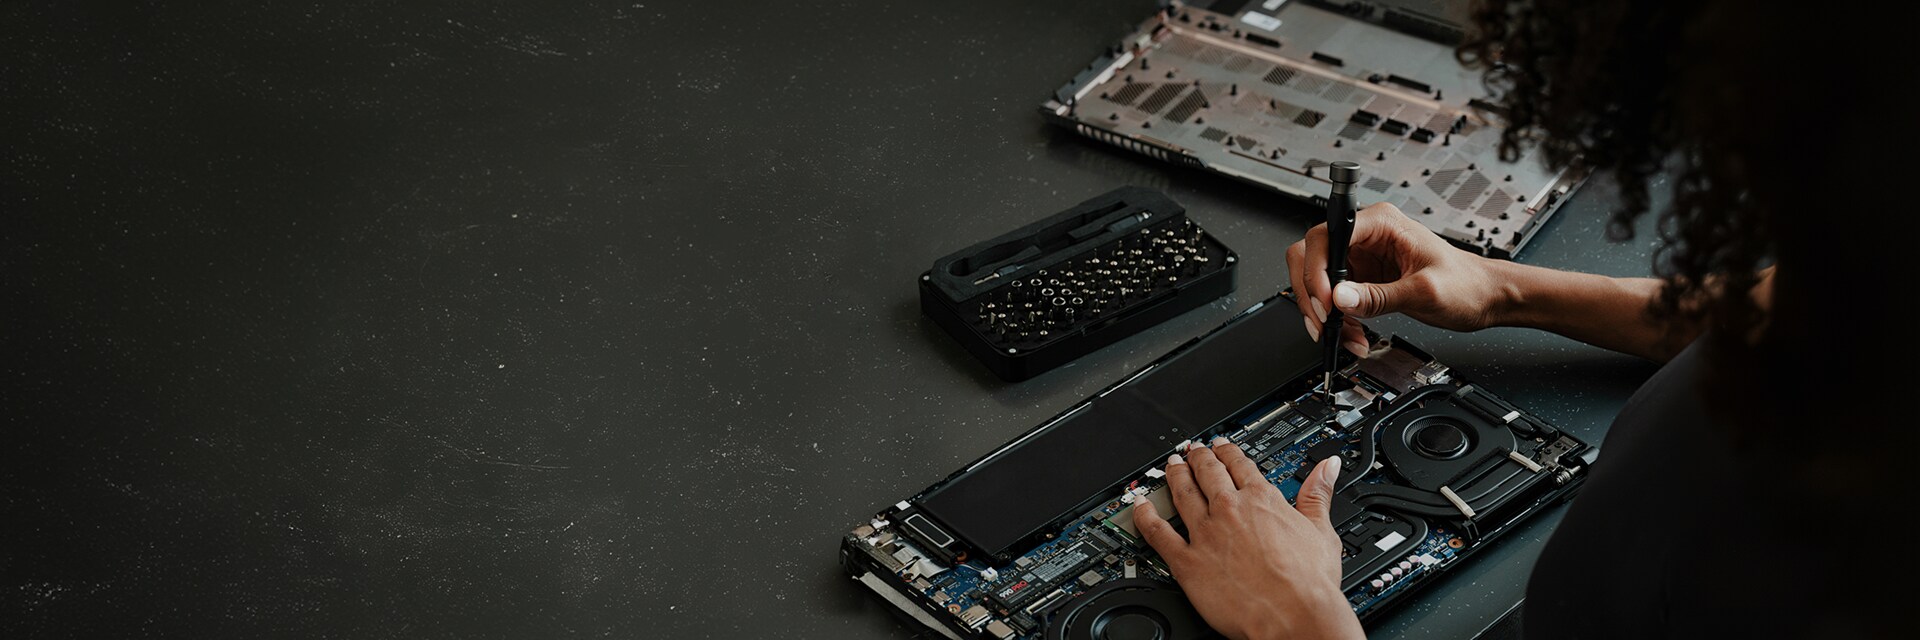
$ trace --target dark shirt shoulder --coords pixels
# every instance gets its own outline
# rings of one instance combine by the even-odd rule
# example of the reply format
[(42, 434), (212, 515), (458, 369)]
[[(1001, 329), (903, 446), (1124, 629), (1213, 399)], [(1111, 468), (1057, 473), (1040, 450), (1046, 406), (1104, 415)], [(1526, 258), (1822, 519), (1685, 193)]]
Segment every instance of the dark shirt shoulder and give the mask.
[[(1884, 563), (1890, 570), (1909, 554), (1908, 528), (1880, 518), (1823, 512), (1819, 504), (1800, 504), (1791, 486), (1782, 486), (1782, 468), (1796, 464), (1790, 442), (1740, 443), (1733, 426), (1716, 422), (1702, 399), (1700, 384), (1708, 363), (1698, 343), (1670, 362), (1640, 389), (1617, 418), (1601, 447), (1601, 458), (1540, 557), (1529, 582), (1523, 620), (1528, 638), (1861, 637), (1873, 624), (1858, 605), (1855, 590), (1873, 586), (1847, 583), (1860, 562)], [(1905, 581), (1905, 577), (1889, 571), (1886, 579)]]

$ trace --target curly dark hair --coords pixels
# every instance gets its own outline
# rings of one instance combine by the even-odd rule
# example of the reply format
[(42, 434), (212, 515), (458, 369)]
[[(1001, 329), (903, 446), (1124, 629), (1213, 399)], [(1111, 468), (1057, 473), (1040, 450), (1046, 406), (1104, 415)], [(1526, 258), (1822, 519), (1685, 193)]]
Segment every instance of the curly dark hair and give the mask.
[[(1648, 313), (1712, 329), (1709, 353), (1718, 372), (1707, 384), (1710, 398), (1733, 419), (1789, 427), (1836, 410), (1870, 420), (1873, 410), (1851, 411), (1833, 399), (1801, 400), (1892, 373), (1911, 380), (1914, 363), (1882, 368), (1866, 346), (1905, 328), (1890, 315), (1843, 303), (1838, 287), (1858, 287), (1869, 279), (1911, 272), (1911, 222), (1903, 212), (1855, 205), (1873, 192), (1858, 187), (1880, 184), (1900, 187), (1914, 165), (1914, 127), (1896, 121), (1912, 108), (1901, 95), (1916, 73), (1903, 34), (1910, 20), (1886, 14), (1717, 0), (1480, 0), (1471, 11), (1475, 29), (1457, 52), (1463, 62), (1485, 68), (1487, 86), (1508, 113), (1501, 153), (1512, 159), (1527, 145), (1538, 145), (1548, 164), (1614, 174), (1624, 203), (1611, 219), (1610, 236), (1631, 237), (1635, 222), (1654, 208), (1649, 187), (1670, 176), (1673, 196), (1657, 217), (1658, 248), (1653, 270), (1666, 284)], [(1749, 293), (1766, 267), (1774, 267), (1770, 310), (1763, 313)]]

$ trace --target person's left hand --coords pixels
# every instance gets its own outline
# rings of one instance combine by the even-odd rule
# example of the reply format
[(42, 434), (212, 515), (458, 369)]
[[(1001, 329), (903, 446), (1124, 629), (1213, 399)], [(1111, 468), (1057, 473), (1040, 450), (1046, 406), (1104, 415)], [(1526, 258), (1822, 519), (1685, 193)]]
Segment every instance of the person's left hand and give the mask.
[(1137, 529), (1165, 561), (1199, 613), (1217, 631), (1234, 639), (1299, 638), (1332, 639), (1364, 638), (1364, 632), (1341, 589), (1341, 543), (1330, 522), (1329, 510), (1339, 469), (1338, 456), (1320, 463), (1303, 484), (1295, 507), (1264, 477), (1257, 465), (1235, 445), (1217, 438), (1211, 448), (1195, 444), (1186, 458), (1171, 455), (1165, 470), (1176, 510), (1186, 523), (1190, 540), (1184, 538), (1145, 500), (1133, 509)]

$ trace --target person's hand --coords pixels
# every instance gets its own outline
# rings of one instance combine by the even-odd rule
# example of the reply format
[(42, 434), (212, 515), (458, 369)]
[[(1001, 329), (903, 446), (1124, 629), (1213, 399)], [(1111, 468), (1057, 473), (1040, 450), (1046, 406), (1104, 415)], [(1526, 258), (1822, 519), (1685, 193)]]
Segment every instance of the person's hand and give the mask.
[(1328, 516), (1339, 467), (1337, 456), (1319, 464), (1303, 485), (1295, 507), (1262, 474), (1256, 464), (1235, 445), (1217, 438), (1211, 448), (1195, 444), (1184, 461), (1178, 454), (1169, 457), (1165, 472), (1176, 510), (1186, 524), (1189, 538), (1183, 538), (1147, 500), (1133, 508), (1136, 528), (1163, 559), (1200, 614), (1217, 631), (1235, 640), (1280, 638), (1299, 639), (1364, 638), (1364, 632), (1340, 588), (1341, 545)]
[(1328, 231), (1324, 223), (1309, 230), (1304, 239), (1289, 246), (1286, 256), (1290, 279), (1310, 336), (1318, 341), (1330, 308), (1338, 307), (1345, 315), (1341, 344), (1359, 356), (1369, 348), (1357, 320), (1397, 312), (1438, 328), (1469, 332), (1494, 325), (1501, 305), (1510, 296), (1495, 273), (1497, 261), (1457, 249), (1388, 203), (1378, 203), (1358, 211), (1349, 251), (1350, 279), (1331, 291), (1327, 274)]

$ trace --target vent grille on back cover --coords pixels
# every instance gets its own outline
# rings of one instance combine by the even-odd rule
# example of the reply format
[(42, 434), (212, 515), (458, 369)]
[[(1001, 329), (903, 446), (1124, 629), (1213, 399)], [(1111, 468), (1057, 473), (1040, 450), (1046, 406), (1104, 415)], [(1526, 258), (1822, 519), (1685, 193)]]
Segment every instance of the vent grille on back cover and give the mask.
[(1316, 94), (1322, 91), (1333, 82), (1331, 81), (1314, 75), (1306, 74), (1298, 75), (1293, 84), (1293, 87), (1305, 93), (1312, 94)]
[(1180, 123), (1184, 123), (1206, 104), (1206, 100), (1202, 91), (1197, 89), (1190, 93), (1172, 110), (1165, 116), (1169, 120)]
[(1191, 39), (1183, 37), (1175, 37), (1168, 40), (1162, 47), (1163, 50), (1182, 57), (1192, 58), (1201, 47), (1200, 43)]
[(1157, 113), (1162, 109), (1175, 97), (1186, 88), (1187, 85), (1169, 84), (1158, 87), (1138, 108), (1143, 111), (1150, 113)]
[(1352, 94), (1353, 90), (1352, 85), (1342, 83), (1330, 86), (1327, 90), (1323, 92), (1323, 97), (1332, 102), (1340, 102), (1344, 101)]
[(1491, 219), (1498, 219), (1513, 202), (1513, 198), (1504, 191), (1495, 190), (1478, 211), (1478, 215)]
[(1297, 72), (1293, 69), (1286, 67), (1276, 67), (1265, 75), (1263, 79), (1267, 82), (1277, 85), (1284, 85), (1295, 77)]
[(1200, 135), (1201, 138), (1216, 142), (1223, 141), (1228, 134), (1226, 131), (1212, 127), (1207, 127)]
[(1125, 106), (1128, 106), (1148, 89), (1154, 86), (1154, 83), (1135, 83), (1125, 85), (1119, 90), (1113, 93), (1106, 99), (1111, 102)]
[(1464, 170), (1462, 169), (1449, 169), (1436, 172), (1427, 182), (1427, 186), (1437, 194), (1444, 195), (1445, 192)]
[(1327, 114), (1309, 109), (1304, 109), (1293, 120), (1295, 123), (1305, 127), (1312, 128), (1316, 126), (1325, 119)]
[(1244, 56), (1235, 55), (1228, 60), (1224, 67), (1227, 71), (1240, 72), (1253, 63), (1252, 59)]
[(1483, 174), (1476, 171), (1469, 176), (1467, 180), (1455, 194), (1448, 199), (1448, 204), (1458, 209), (1464, 209), (1490, 185), (1491, 181)]
[(1083, 135), (1102, 142), (1153, 158), (1186, 166), (1201, 167), (1201, 162), (1185, 154), (1171, 153), (1159, 147), (1141, 142), (1130, 137), (1117, 134), (1084, 124), (1078, 124), (1075, 130)]
[(1377, 177), (1370, 177), (1363, 185), (1364, 188), (1374, 191), (1383, 193), (1393, 185), (1390, 181)]
[(1358, 140), (1370, 129), (1365, 125), (1349, 121), (1338, 135), (1341, 137), (1353, 140)]

